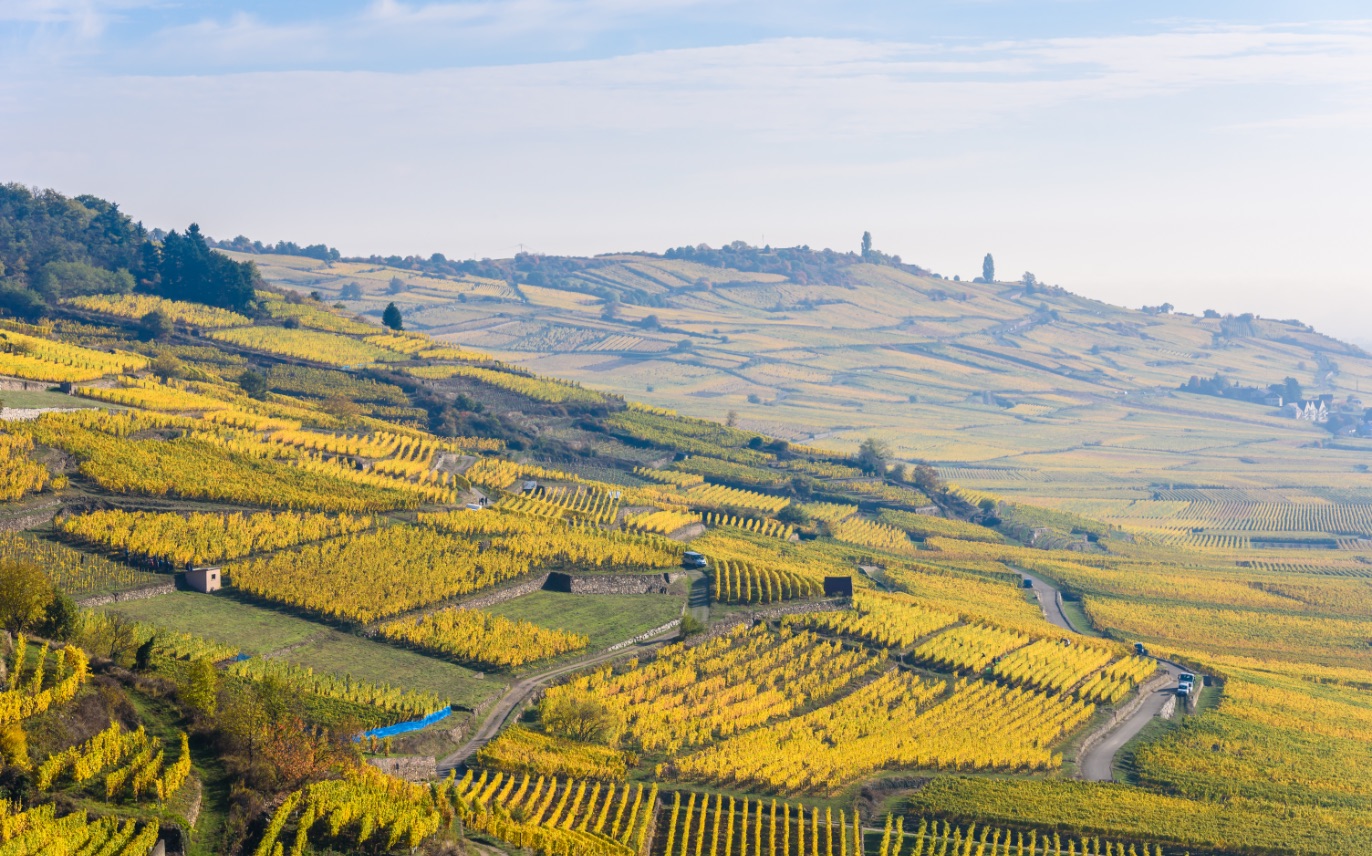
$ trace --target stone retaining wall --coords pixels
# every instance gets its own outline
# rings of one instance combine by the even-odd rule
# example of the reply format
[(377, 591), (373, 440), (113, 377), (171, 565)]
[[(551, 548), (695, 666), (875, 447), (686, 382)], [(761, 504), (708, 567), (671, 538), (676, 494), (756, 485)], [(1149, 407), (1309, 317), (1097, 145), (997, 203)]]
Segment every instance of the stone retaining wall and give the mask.
[(201, 810), (203, 799), (203, 788), (199, 777), (190, 777), (189, 782), (193, 790), (185, 814), (188, 827), (193, 829), (198, 819)]
[(78, 605), (89, 608), (123, 602), (145, 599), (174, 592), (176, 588), (174, 582), (170, 582), (112, 594), (96, 595), (78, 600)]
[(0, 517), (0, 532), (19, 532), (39, 526), (51, 521), (61, 507), (58, 502), (47, 506), (43, 506), (11, 515)]
[(812, 601), (795, 601), (780, 605), (766, 607), (734, 615), (715, 623), (704, 633), (691, 639), (700, 640), (712, 638), (723, 634), (739, 624), (752, 624), (758, 621), (769, 621), (786, 615), (812, 612), (839, 611), (851, 608), (852, 602), (850, 598), (831, 598), (831, 599)]
[(49, 382), (29, 380), (7, 377), (0, 377), (0, 390), (7, 391), (44, 391), (56, 388), (56, 384)]
[(566, 574), (550, 575), (549, 589), (558, 589), (575, 594), (669, 594), (673, 583), (683, 575), (665, 573), (663, 574), (612, 574), (586, 575)]
[[(1170, 675), (1164, 671), (1160, 671), (1141, 685), (1135, 697), (1123, 706), (1117, 709), (1107, 722), (1085, 738), (1078, 749), (1076, 758), (1078, 765), (1093, 747), (1102, 740), (1122, 722), (1134, 714), (1142, 705), (1149, 695), (1170, 681)], [(1075, 777), (1082, 778), (1082, 772), (1079, 765)]]
[(651, 630), (645, 632), (631, 639), (622, 641), (611, 646), (605, 651), (616, 651), (647, 640), (659, 635), (675, 627), (681, 626), (682, 620), (677, 618)]
[(544, 589), (550, 574), (546, 573), (520, 583), (491, 591), (477, 597), (459, 601), (456, 605), (462, 608), (484, 608)]
[(0, 421), (31, 421), (46, 413), (65, 413), (85, 409), (76, 407), (66, 408), (51, 407), (45, 408), (18, 408), (2, 407), (0, 411)]
[(386, 758), (371, 758), (367, 761), (385, 773), (412, 782), (419, 782), (434, 779), (436, 774), (436, 758), (432, 756), (406, 756)]

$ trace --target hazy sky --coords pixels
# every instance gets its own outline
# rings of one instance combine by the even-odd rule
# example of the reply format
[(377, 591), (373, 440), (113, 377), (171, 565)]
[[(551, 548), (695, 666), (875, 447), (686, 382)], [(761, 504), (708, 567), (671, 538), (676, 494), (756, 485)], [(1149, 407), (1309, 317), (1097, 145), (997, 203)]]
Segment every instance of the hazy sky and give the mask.
[(1186, 310), (1216, 309), (1301, 319), (1343, 337), (1372, 341), (1368, 252), (1372, 214), (1372, 10), (1351, 2), (1094, 2), (1090, 0), (874, 0), (865, 3), (668, 0), (531, 0), (415, 3), (0, 0), (0, 180), (105, 196), (150, 226), (180, 227), (195, 219), (212, 236), (330, 243), (347, 254), (442, 252), (451, 257), (507, 256), (518, 250), (579, 254), (732, 241), (854, 249), (866, 228), (879, 248), (950, 276), (978, 274), (982, 254), (991, 250), (1005, 279), (1026, 271), (1075, 291), (1131, 306), (1169, 301)]

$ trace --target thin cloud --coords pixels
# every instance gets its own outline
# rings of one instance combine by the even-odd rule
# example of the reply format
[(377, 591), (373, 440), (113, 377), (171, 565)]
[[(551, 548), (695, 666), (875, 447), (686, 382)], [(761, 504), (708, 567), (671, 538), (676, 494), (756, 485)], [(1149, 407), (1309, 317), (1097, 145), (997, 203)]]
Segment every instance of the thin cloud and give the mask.
[(47, 27), (60, 27), (77, 37), (84, 39), (94, 39), (103, 34), (109, 23), (122, 17), (122, 13), (159, 4), (154, 0), (0, 0), (0, 23), (35, 25)]
[(1252, 307), (1175, 283), (1221, 282), (1238, 293), (1251, 282), (1316, 282), (1288, 292), (1301, 300), (1363, 278), (1347, 248), (1361, 241), (1372, 177), (1365, 168), (1372, 31), (1367, 25), (1264, 27), (1193, 25), (1141, 35), (948, 43), (846, 38), (777, 38), (732, 45), (637, 52), (597, 59), (525, 62), (413, 71), (303, 70), (287, 62), (338, 49), (329, 24), (279, 25), (244, 16), (175, 31), (185, 56), (233, 58), (258, 46), (244, 66), (281, 63), (278, 69), (225, 73), (118, 75), (64, 74), (0, 78), (0, 159), (15, 180), (114, 197), (151, 225), (180, 226), (197, 218), (213, 235), (321, 236), (348, 252), (445, 252), (452, 256), (502, 254), (517, 243), (572, 253), (748, 238), (846, 247), (865, 227), (882, 236), (882, 247), (936, 269), (967, 274), (989, 247), (1009, 264), (1102, 296), (1152, 279), (1213, 303), (1275, 314), (1276, 298)]

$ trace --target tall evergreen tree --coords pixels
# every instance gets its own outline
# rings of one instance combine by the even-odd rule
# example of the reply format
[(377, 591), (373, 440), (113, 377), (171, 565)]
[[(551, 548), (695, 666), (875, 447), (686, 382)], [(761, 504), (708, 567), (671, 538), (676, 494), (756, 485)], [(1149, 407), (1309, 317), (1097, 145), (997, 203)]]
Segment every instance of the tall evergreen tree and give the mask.
[(861, 244), (861, 255), (865, 258), (870, 255), (872, 248), (872, 237), (870, 231), (864, 231)]
[(393, 330), (399, 331), (403, 329), (403, 325), (401, 313), (395, 303), (392, 302), (388, 304), (383, 313), (382, 320), (384, 325)]
[(255, 303), (256, 268), (251, 262), (237, 262), (211, 250), (196, 224), (191, 224), (183, 234), (172, 231), (165, 238), (160, 249), (150, 254), (156, 258), (156, 279), (147, 283), (150, 290), (167, 298), (192, 301), (244, 312), (252, 311)]
[(987, 253), (984, 258), (982, 268), (982, 277), (985, 282), (990, 283), (995, 281), (995, 267), (993, 258), (991, 253)]

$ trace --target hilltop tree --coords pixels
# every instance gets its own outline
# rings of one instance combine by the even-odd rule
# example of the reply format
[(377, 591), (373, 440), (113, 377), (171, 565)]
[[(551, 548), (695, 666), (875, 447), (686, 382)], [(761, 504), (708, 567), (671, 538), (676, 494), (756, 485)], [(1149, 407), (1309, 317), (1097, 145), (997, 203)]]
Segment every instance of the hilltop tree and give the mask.
[(403, 329), (402, 315), (395, 303), (392, 302), (388, 304), (383, 313), (382, 320), (384, 325), (392, 330), (399, 331)]
[(864, 231), (861, 242), (861, 254), (863, 258), (867, 258), (871, 254), (872, 248), (872, 237), (870, 231)]
[(995, 267), (993, 257), (991, 253), (987, 253), (984, 258), (982, 265), (982, 278), (985, 282), (990, 283), (995, 281)]

